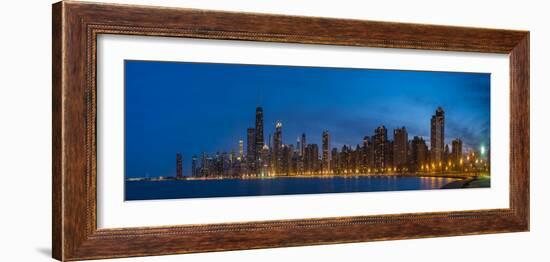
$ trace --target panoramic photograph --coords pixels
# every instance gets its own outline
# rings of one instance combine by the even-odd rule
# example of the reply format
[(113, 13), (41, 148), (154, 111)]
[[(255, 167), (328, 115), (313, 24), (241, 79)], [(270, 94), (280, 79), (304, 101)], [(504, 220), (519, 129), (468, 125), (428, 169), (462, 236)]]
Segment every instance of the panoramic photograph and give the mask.
[(490, 188), (490, 73), (420, 71), (266, 65), (125, 60), (125, 157), (125, 201), (145, 200), (339, 193), (420, 190)]

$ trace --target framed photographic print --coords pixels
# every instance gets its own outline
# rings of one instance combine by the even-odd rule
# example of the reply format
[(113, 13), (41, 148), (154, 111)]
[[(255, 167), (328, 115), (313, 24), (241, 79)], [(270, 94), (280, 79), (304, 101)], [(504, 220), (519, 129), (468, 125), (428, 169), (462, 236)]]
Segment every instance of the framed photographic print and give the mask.
[(212, 11), (63, 1), (53, 4), (53, 257), (61, 261), (369, 241), (523, 231), (529, 230), (529, 31), (519, 31)]

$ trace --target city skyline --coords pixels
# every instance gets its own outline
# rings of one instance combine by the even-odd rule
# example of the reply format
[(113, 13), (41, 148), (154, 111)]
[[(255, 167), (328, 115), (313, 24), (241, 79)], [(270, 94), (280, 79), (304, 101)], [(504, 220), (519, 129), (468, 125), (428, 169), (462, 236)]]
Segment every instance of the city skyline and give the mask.
[[(410, 140), (405, 126), (393, 129), (393, 138), (388, 133), (388, 129), (383, 125), (378, 126), (371, 135), (364, 136), (363, 140), (355, 145), (343, 145), (342, 148), (331, 147), (331, 135), (327, 129), (322, 132), (321, 146), (315, 142), (307, 142), (307, 136), (304, 132), (297, 140), (295, 144), (283, 144), (283, 124), (279, 120), (275, 123), (274, 135), (265, 140), (263, 133), (265, 126), (263, 119), (264, 108), (256, 106), (254, 128), (247, 128), (247, 151), (245, 155), (242, 149), (244, 141), (239, 140), (239, 150), (224, 151), (204, 152), (192, 156), (191, 176), (204, 178), (221, 177), (232, 178), (253, 176), (258, 177), (289, 176), (318, 175), (329, 175), (401, 173), (445, 173), (489, 171), (490, 149), (482, 145), (477, 149), (463, 150), (463, 140), (455, 137), (450, 144), (441, 143), (445, 140), (445, 110), (441, 107), (437, 108), (431, 118), (431, 131), (429, 143), (421, 137), (415, 136)], [(177, 179), (181, 179), (182, 161), (182, 155), (178, 151), (176, 158)]]
[[(383, 125), (387, 128), (389, 138), (395, 129), (406, 125), (409, 141), (415, 136), (423, 137), (430, 149), (430, 121), (435, 107), (442, 106), (451, 114), (458, 117), (447, 120), (444, 143), (450, 146), (454, 138), (462, 138), (464, 150), (484, 145), (489, 148), (490, 79), (489, 74), (358, 69), (270, 66), (215, 64), (126, 61), (126, 94), (127, 112), (133, 113), (126, 120), (127, 177), (162, 176), (175, 176), (174, 155), (179, 151), (183, 156), (184, 176), (191, 175), (191, 156), (206, 153), (240, 151), (247, 152), (247, 128), (258, 128), (250, 124), (256, 119), (246, 108), (256, 108), (261, 100), (270, 109), (261, 115), (264, 119), (263, 135), (266, 145), (275, 134), (277, 120), (285, 129), (280, 144), (294, 144), (306, 133), (308, 142), (319, 145), (319, 158), (323, 155), (322, 141), (324, 131), (330, 131), (330, 150), (347, 145), (354, 146), (360, 143), (366, 135), (371, 135), (376, 127)], [(161, 111), (170, 113), (152, 122), (145, 120), (158, 117), (161, 112), (152, 114), (143, 110), (144, 105), (164, 107)], [(164, 126), (164, 137), (154, 136), (154, 140), (145, 136), (152, 124), (158, 131)], [(193, 95), (198, 96), (197, 102), (181, 111), (177, 105), (189, 102), (185, 98)], [(170, 93), (164, 95), (148, 96), (150, 85), (160, 88)], [(146, 159), (145, 148), (160, 153), (158, 158)], [(219, 128), (201, 133), (202, 127), (217, 122)], [(173, 101), (170, 90), (181, 96), (182, 102)], [(365, 96), (358, 100), (353, 90), (366, 89), (359, 92)], [(194, 146), (186, 140), (204, 141), (202, 145)], [(218, 75), (215, 80), (205, 77), (214, 74)], [(160, 103), (163, 98), (175, 104)], [(198, 89), (209, 89), (207, 96)], [(233, 98), (238, 105), (226, 102)], [(183, 123), (193, 123), (193, 129)], [(388, 93), (383, 87), (395, 91)], [(435, 90), (440, 90), (434, 95), (429, 94)], [(137, 144), (128, 144), (140, 139)], [(341, 88), (344, 92), (333, 92)], [(234, 90), (236, 94), (232, 94), (227, 90)], [(299, 92), (304, 88), (309, 92)], [(186, 117), (188, 112), (194, 117)], [(195, 117), (203, 113), (203, 118)], [(137, 122), (151, 124), (146, 126)], [(162, 155), (167, 159), (159, 160)]]

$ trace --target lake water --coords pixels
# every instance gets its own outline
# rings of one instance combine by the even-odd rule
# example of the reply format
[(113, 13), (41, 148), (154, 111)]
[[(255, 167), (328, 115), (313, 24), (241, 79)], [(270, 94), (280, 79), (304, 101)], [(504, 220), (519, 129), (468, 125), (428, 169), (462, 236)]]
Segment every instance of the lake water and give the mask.
[(418, 190), (439, 189), (448, 183), (458, 180), (453, 178), (416, 177), (398, 176), (357, 176), (357, 177), (299, 178), (285, 177), (266, 179), (233, 179), (211, 180), (179, 180), (157, 181), (125, 181), (125, 200), (134, 200), (171, 199), (192, 198), (224, 197), (247, 196), (280, 195), (358, 192), (395, 191), (406, 190)]

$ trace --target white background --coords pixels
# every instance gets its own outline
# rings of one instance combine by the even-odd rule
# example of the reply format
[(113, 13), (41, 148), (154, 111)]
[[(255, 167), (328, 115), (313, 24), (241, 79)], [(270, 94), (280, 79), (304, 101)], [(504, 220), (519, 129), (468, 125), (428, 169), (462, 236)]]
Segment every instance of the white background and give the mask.
[[(509, 208), (509, 60), (507, 55), (452, 52), (408, 50), (272, 43), (155, 37), (108, 35), (100, 35), (98, 42), (98, 143), (98, 228), (157, 226), (185, 224), (217, 223), (306, 218), (386, 214), (443, 211)], [(124, 161), (124, 59), (141, 60), (234, 63), (281, 65), (324, 66), (347, 68), (366, 68), (491, 73), (491, 140), (499, 143), (493, 143), (491, 153), (492, 169), (491, 188), (477, 189), (382, 192), (301, 195), (287, 196), (238, 197), (222, 198), (165, 200), (161, 201), (123, 201)]]
[[(548, 207), (550, 177), (544, 170), (550, 146), (548, 116), (550, 105), (547, 100), (550, 96), (548, 75), (549, 61), (550, 32), (545, 1), (474, 1), (466, 0), (449, 2), (439, 1), (361, 1), (275, 0), (253, 1), (236, 0), (228, 1), (133, 1), (122, 2), (141, 3), (215, 9), (349, 18), (519, 29), (531, 30), (531, 153), (531, 232), (523, 233), (392, 241), (292, 248), (286, 248), (127, 259), (123, 261), (242, 261), (290, 261), (299, 259), (303, 261), (332, 261), (336, 260), (357, 261), (420, 261), (548, 261), (550, 255), (544, 249), (550, 241), (550, 214)], [(0, 175), (0, 197), (2, 212), (0, 219), (0, 257), (2, 261), (48, 261), (51, 254), (51, 33), (51, 1), (11, 1), (4, 3), (0, 12), (0, 27), (2, 34), (0, 53)]]

